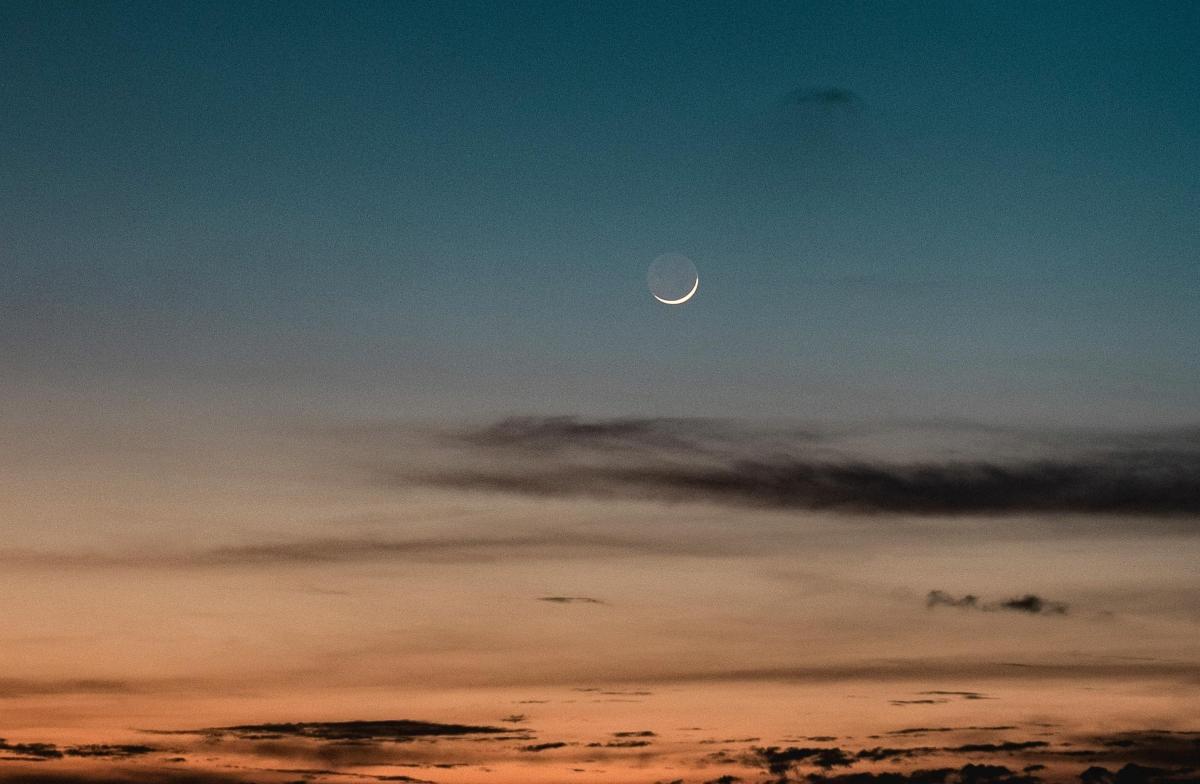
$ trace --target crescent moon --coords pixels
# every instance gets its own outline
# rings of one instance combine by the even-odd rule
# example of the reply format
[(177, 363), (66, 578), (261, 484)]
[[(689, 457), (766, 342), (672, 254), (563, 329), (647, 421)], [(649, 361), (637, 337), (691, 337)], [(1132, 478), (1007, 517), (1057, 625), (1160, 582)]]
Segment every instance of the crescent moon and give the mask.
[(664, 299), (652, 293), (652, 295), (655, 299), (664, 304), (675, 305), (684, 303), (694, 296), (698, 289), (699, 280), (698, 275), (691, 290), (681, 298), (677, 299)]

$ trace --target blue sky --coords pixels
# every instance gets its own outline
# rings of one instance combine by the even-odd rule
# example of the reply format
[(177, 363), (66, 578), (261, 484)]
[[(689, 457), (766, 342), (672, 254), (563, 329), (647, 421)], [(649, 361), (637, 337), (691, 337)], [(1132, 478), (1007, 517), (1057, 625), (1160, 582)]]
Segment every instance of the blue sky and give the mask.
[[(0, 335), (8, 388), (51, 385), (87, 395), (107, 383), (151, 397), (169, 390), (251, 399), (281, 391), (336, 408), (455, 417), (526, 411), (608, 414), (761, 415), (822, 419), (960, 417), (1011, 422), (1144, 425), (1190, 421), (1200, 396), (1196, 339), (1200, 316), (1200, 70), (1193, 65), (1200, 11), (1191, 3), (653, 4), (265, 4), (6, 4), (0, 11), (0, 306)], [(701, 293), (683, 309), (658, 307), (645, 290), (645, 267), (662, 252), (686, 253), (701, 270)], [(795, 100), (794, 95), (832, 89), (850, 91), (850, 101)]]

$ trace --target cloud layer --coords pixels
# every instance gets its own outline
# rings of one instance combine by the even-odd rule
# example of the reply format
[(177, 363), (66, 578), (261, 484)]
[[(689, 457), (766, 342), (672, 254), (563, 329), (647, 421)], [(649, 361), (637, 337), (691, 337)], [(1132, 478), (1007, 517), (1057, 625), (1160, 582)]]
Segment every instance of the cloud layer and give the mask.
[[(915, 728), (886, 732), (888, 746), (850, 737), (809, 736), (816, 744), (760, 743), (757, 737), (705, 741), (686, 737), (691, 728), (672, 731), (643, 729), (551, 739), (538, 738), (534, 730), (519, 734), (493, 727), (408, 720), (360, 720), (331, 722), (283, 721), (188, 730), (142, 730), (153, 736), (170, 738), (170, 746), (150, 744), (71, 744), (0, 741), (0, 781), (203, 782), (241, 780), (268, 782), (361, 780), (431, 782), (456, 769), (455, 781), (472, 780), (470, 773), (485, 772), (499, 782), (528, 780), (529, 765), (545, 770), (554, 765), (576, 772), (601, 760), (613, 780), (641, 780), (634, 771), (649, 772), (657, 763), (690, 775), (679, 782), (730, 784), (737, 782), (808, 782), (812, 784), (1107, 784), (1196, 784), (1195, 769), (1200, 763), (1200, 732), (1147, 730), (1092, 734), (1046, 732), (1054, 724), (1032, 723), (1023, 728), (1015, 725)], [(230, 770), (244, 771), (242, 777), (230, 778)]]

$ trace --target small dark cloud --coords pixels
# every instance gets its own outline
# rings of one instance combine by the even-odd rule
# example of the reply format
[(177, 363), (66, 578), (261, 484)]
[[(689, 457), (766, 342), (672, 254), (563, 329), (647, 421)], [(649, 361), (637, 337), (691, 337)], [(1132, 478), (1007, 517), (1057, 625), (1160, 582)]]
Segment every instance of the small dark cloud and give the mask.
[(545, 597), (539, 597), (538, 601), (562, 604), (572, 604), (577, 603), (602, 605), (607, 603), (601, 600), (589, 597), (571, 596), (547, 596)]
[(967, 594), (959, 598), (940, 590), (931, 590), (926, 596), (926, 606), (931, 609), (941, 606), (988, 611), (1011, 611), (1037, 615), (1066, 615), (1069, 611), (1068, 605), (1061, 602), (1047, 600), (1035, 594), (1025, 594), (1021, 596), (983, 604), (975, 595)]
[[(751, 737), (731, 738), (724, 738), (720, 739), (712, 738), (700, 740), (699, 743), (703, 745), (728, 744), (751, 743), (760, 741), (760, 737), (755, 736)], [(813, 740), (818, 742), (835, 740), (831, 737), (825, 737), (823, 738), (804, 738), (807, 740)]]
[(0, 738), (0, 750), (30, 758), (50, 759), (61, 758), (64, 753), (53, 743), (9, 743)]
[(173, 769), (144, 768), (124, 770), (98, 769), (93, 771), (77, 770), (59, 772), (49, 771), (23, 771), (3, 776), (0, 780), (17, 784), (252, 784), (252, 780), (210, 771), (192, 771)]
[(560, 453), (569, 449), (579, 449), (623, 452), (636, 447), (655, 449), (664, 448), (693, 450), (699, 448), (694, 433), (694, 419), (620, 419), (588, 421), (566, 416), (551, 417), (519, 417), (509, 418), (476, 430), (452, 434), (452, 440), (483, 447), (515, 449), (536, 454)]
[(836, 87), (810, 88), (797, 88), (788, 92), (785, 97), (788, 103), (800, 105), (814, 105), (830, 107), (851, 105), (857, 103), (859, 99), (855, 93), (845, 88)]
[(935, 750), (927, 747), (890, 748), (886, 747), (877, 747), (869, 749), (862, 749), (855, 753), (855, 758), (860, 760), (875, 761), (886, 761), (924, 755)]
[(508, 723), (523, 723), (529, 718), (524, 714), (511, 714), (501, 719), (501, 721)]
[(308, 723), (271, 723), (208, 728), (195, 730), (173, 730), (170, 734), (187, 734), (213, 736), (229, 736), (249, 740), (265, 740), (290, 737), (328, 741), (380, 741), (403, 742), (422, 737), (455, 736), (505, 733), (510, 731), (500, 727), (446, 724), (408, 720), (385, 720), (379, 721), (314, 722)]
[(802, 763), (827, 770), (836, 767), (847, 767), (855, 764), (855, 758), (837, 747), (771, 747), (754, 747), (747, 758), (749, 764), (764, 767), (772, 774), (784, 778), (796, 766)]
[(519, 747), (520, 752), (534, 753), (566, 747), (568, 744), (564, 742), (548, 742)]
[(927, 594), (926, 601), (926, 606), (930, 608), (941, 606), (945, 606), (967, 608), (975, 608), (979, 607), (978, 599), (975, 595), (969, 594), (956, 598), (945, 592), (940, 590), (932, 590)]
[[(995, 725), (990, 726), (946, 727), (913, 727), (890, 731), (883, 734), (892, 736), (921, 735), (962, 731), (1005, 731), (1017, 729), (1015, 725)], [(968, 694), (978, 694), (973, 691)]]
[(1037, 784), (1041, 780), (1033, 776), (1018, 774), (1005, 766), (968, 764), (958, 768), (943, 768), (905, 772), (856, 773), (833, 776), (823, 775), (810, 775), (807, 780), (813, 784)]
[(577, 687), (572, 689), (573, 691), (587, 693), (593, 693), (601, 695), (616, 696), (651, 696), (653, 692), (645, 690), (607, 690), (597, 687)]
[(71, 746), (64, 748), (64, 754), (69, 757), (97, 757), (114, 759), (140, 756), (161, 751), (156, 747), (139, 744), (88, 744), (90, 745)]
[(946, 748), (945, 751), (967, 753), (985, 752), (990, 753), (1003, 753), (1047, 748), (1050, 744), (1044, 741), (1004, 741), (999, 743), (989, 743), (967, 744), (959, 746)]
[(89, 758), (122, 759), (160, 752), (158, 747), (139, 744), (93, 744), (60, 746), (53, 743), (36, 742), (28, 743), (10, 743), (0, 738), (0, 751), (12, 752), (28, 760), (36, 759)]
[(1000, 603), (1001, 609), (1011, 610), (1035, 614), (1054, 614), (1065, 615), (1068, 611), (1067, 605), (1059, 602), (1053, 602), (1047, 601), (1034, 594), (1027, 594), (1021, 597), (1009, 599)]
[[(232, 545), (191, 551), (157, 552), (95, 553), (0, 551), (0, 563), (24, 566), (81, 569), (203, 569), (289, 567), (362, 562), (485, 563), (504, 558), (538, 559), (584, 557), (602, 553), (637, 555), (712, 555), (724, 552), (716, 544), (659, 540), (643, 537), (625, 537), (560, 531), (516, 537), (459, 537), (412, 539), (362, 538), (317, 538), (265, 544)], [(0, 679), (0, 697), (27, 695), (41, 688), (43, 693), (119, 693), (127, 689), (123, 683), (104, 681), (60, 681), (52, 684)], [(584, 597), (547, 597), (552, 599), (588, 599)]]
[(133, 687), (125, 681), (94, 679), (47, 680), (42, 681), (15, 679), (0, 679), (0, 698), (14, 698), (32, 696), (44, 696), (86, 694), (125, 694), (134, 692)]
[(920, 692), (923, 695), (929, 695), (955, 697), (956, 696), (968, 700), (979, 700), (996, 699), (983, 693), (975, 691), (932, 690)]
[(655, 732), (647, 730), (642, 730), (638, 731), (632, 731), (616, 732), (612, 733), (613, 736), (619, 738), (641, 738), (658, 737)]
[(352, 774), (332, 769), (306, 768), (263, 768), (264, 772), (291, 774), (295, 774), (301, 777), (301, 781), (307, 781), (328, 776), (339, 777), (352, 776), (357, 779), (363, 779), (377, 781), (386, 781), (401, 782), (405, 784), (437, 784), (431, 781), (401, 774), (383, 775), (375, 775), (363, 773)]

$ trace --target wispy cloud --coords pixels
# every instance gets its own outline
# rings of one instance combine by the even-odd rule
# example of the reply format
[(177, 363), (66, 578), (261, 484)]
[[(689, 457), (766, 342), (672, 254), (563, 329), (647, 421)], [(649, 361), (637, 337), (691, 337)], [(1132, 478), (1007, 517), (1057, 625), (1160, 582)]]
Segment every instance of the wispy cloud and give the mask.
[(131, 693), (136, 690), (129, 682), (118, 680), (92, 679), (41, 680), (25, 679), (10, 679), (0, 679), (0, 698), (14, 698), (31, 696), (91, 694), (122, 694)]
[(139, 744), (90, 744), (61, 746), (53, 743), (36, 742), (30, 743), (10, 743), (0, 738), (0, 750), (32, 759), (94, 758), (122, 759), (150, 754), (159, 751), (157, 747)]
[(568, 747), (566, 746), (570, 745), (565, 742), (545, 742), (543, 743), (533, 744), (520, 747), (519, 751), (527, 753), (534, 753)]
[(410, 720), (364, 720), (366, 721), (270, 723), (207, 728), (192, 730), (172, 730), (169, 734), (224, 736), (253, 740), (292, 737), (325, 741), (387, 741), (400, 742), (422, 737), (481, 735), (506, 733), (511, 730), (499, 727), (450, 724)]
[[(186, 551), (147, 550), (119, 552), (64, 552), (21, 550), (0, 550), (0, 562), (9, 566), (112, 569), (127, 568), (244, 568), (380, 561), (437, 563), (474, 563), (519, 558), (527, 559), (592, 557), (597, 554), (648, 555), (724, 555), (719, 543), (683, 542), (663, 538), (604, 535), (565, 531), (547, 531), (528, 535), (506, 537), (464, 536), (412, 539), (318, 537), (260, 544), (232, 545)], [(547, 601), (601, 602), (583, 597), (545, 597)], [(0, 696), (6, 682), (0, 681)]]
[(1009, 611), (1034, 615), (1066, 615), (1069, 611), (1068, 605), (1061, 602), (1047, 600), (1035, 594), (1025, 594), (1021, 596), (993, 602), (981, 602), (977, 596), (970, 594), (957, 597), (940, 590), (932, 590), (927, 594), (926, 605), (930, 609), (942, 606), (985, 611)]
[(858, 96), (851, 90), (840, 87), (802, 87), (789, 91), (786, 96), (786, 100), (791, 104), (824, 106), (829, 107), (850, 105), (858, 102)]
[(695, 420), (634, 420), (588, 421), (560, 417), (515, 419), (457, 435), (457, 443), (483, 461), (466, 467), (425, 472), (379, 469), (390, 481), (415, 482), (442, 487), (546, 496), (618, 497), (782, 509), (817, 510), (863, 514), (981, 515), (1036, 513), (1200, 516), (1200, 442), (1191, 431), (1158, 448), (1094, 449), (1080, 454), (994, 461), (965, 459), (905, 463), (853, 457), (835, 458), (811, 447), (813, 434), (786, 431), (773, 438), (761, 431), (740, 430), (730, 423)]

